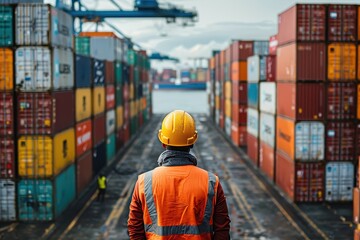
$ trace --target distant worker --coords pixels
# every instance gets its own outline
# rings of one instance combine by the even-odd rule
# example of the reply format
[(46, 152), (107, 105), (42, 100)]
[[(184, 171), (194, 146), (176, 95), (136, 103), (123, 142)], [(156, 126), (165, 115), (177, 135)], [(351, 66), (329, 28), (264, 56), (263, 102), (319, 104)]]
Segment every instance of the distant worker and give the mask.
[(160, 239), (173, 240), (182, 239), (203, 240), (229, 240), (230, 222), (226, 200), (222, 187), (217, 176), (198, 167), (196, 158), (189, 152), (198, 138), (194, 120), (190, 114), (181, 110), (177, 110), (168, 114), (163, 120), (161, 129), (157, 135), (165, 150), (158, 158), (158, 167), (139, 176), (135, 186), (130, 207), (128, 222), (128, 232), (131, 240), (149, 239), (156, 240)]
[(105, 175), (104, 174), (100, 174), (98, 177), (98, 192), (97, 201), (99, 201), (104, 202), (105, 196), (107, 185), (107, 179)]

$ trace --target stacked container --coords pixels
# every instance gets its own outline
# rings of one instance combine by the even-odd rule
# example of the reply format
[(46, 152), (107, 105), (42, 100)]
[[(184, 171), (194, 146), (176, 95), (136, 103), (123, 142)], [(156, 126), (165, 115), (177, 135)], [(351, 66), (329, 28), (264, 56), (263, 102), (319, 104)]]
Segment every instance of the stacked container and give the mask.
[(208, 93), (209, 113), (210, 118), (215, 122), (215, 118), (216, 102), (216, 98), (215, 89), (216, 85), (215, 66), (215, 57), (218, 52), (219, 51), (214, 51), (212, 52), (212, 56), (209, 60), (208, 67), (209, 65), (209, 73), (207, 89)]
[[(277, 94), (276, 155), (276, 184), (286, 192), (292, 200), (299, 202), (318, 202), (324, 200), (324, 173), (325, 127), (324, 123), (325, 117), (325, 87), (324, 82), (326, 78), (326, 5), (298, 4), (280, 14), (278, 20), (278, 41), (276, 70)], [(301, 31), (301, 29), (308, 29), (308, 31)]]
[(12, 221), (16, 220), (16, 200), (15, 195), (16, 189), (15, 176), (15, 153), (16, 145), (14, 133), (14, 81), (14, 62), (13, 55), (14, 47), (13, 7), (9, 6), (0, 6), (0, 35), (2, 36), (0, 39), (0, 157), (0, 221)]
[(17, 127), (18, 176), (19, 176), (17, 191), (19, 220), (52, 220), (59, 216), (75, 198), (76, 194), (75, 177), (75, 138), (74, 123), (75, 119), (74, 69), (72, 27), (72, 17), (67, 14), (48, 5), (42, 4), (20, 4), (15, 7), (15, 42), (18, 47), (15, 52), (16, 91)]
[(224, 80), (223, 84), (223, 88), (224, 104), (223, 102), (225, 118), (224, 123), (225, 134), (231, 138), (231, 128), (232, 122), (231, 124), (232, 115), (231, 100), (232, 96), (232, 92), (231, 71), (231, 47), (229, 46), (225, 51), (225, 60), (224, 58), (225, 63), (223, 67), (223, 80)]

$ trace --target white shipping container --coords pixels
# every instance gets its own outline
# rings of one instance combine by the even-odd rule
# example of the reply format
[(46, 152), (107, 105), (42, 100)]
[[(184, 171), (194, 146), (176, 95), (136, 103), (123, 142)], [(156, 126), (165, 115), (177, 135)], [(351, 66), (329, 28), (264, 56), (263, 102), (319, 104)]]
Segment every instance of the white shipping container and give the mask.
[(56, 90), (73, 88), (74, 84), (74, 76), (73, 55), (72, 50), (60, 48), (54, 48), (51, 50), (47, 47), (21, 47), (16, 50), (15, 58), (16, 72), (16, 83), (22, 91), (35, 91)]
[(231, 118), (227, 117), (225, 119), (225, 132), (227, 136), (231, 137), (231, 126), (232, 128), (231, 123), (232, 125), (231, 121)]
[(1, 179), (0, 182), (0, 221), (15, 221), (16, 219), (15, 188), (15, 182), (11, 180)]
[(110, 37), (91, 37), (90, 40), (90, 51), (91, 57), (101, 60), (113, 61), (118, 60), (118, 61), (122, 61), (123, 55), (122, 44), (121, 40), (116, 38)]
[(116, 125), (115, 116), (115, 110), (109, 110), (111, 111), (107, 111), (106, 116), (106, 131), (107, 135), (108, 135), (112, 134), (115, 130)]
[(220, 118), (219, 120), (220, 115), (220, 111), (219, 110), (215, 110), (215, 122), (218, 127), (220, 122), (219, 123)]
[(276, 124), (276, 119), (275, 115), (268, 114), (263, 112), (261, 112), (260, 115), (260, 140), (267, 144), (273, 148), (275, 147)]
[(19, 4), (16, 8), (15, 13), (16, 45), (42, 45), (61, 46), (71, 48), (73, 48), (73, 21), (72, 16), (49, 5), (43, 4)]
[(216, 96), (220, 96), (221, 94), (221, 85), (219, 81), (216, 81), (215, 84), (215, 94)]
[(259, 114), (258, 110), (252, 109), (253, 108), (248, 108), (247, 111), (247, 132), (255, 137), (258, 137), (259, 129)]
[(354, 175), (354, 165), (349, 162), (330, 162), (326, 164), (326, 185), (325, 183), (326, 189), (326, 201), (350, 201), (353, 199)]
[(310, 161), (315, 161), (324, 160), (325, 138), (325, 129), (324, 124), (320, 122), (310, 121), (305, 121), (303, 122), (298, 122), (295, 127), (295, 156), (297, 160)]
[(255, 55), (247, 58), (247, 74), (248, 82), (257, 82), (261, 81), (266, 80), (266, 58), (263, 56)]
[(265, 112), (272, 114), (276, 114), (276, 83), (274, 82), (261, 82), (260, 85), (260, 111)]

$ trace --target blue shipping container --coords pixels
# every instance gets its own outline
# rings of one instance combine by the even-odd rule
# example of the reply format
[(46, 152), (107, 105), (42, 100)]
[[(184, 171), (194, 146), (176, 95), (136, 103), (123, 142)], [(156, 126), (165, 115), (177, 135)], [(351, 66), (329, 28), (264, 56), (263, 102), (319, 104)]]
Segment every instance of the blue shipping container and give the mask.
[(267, 41), (254, 41), (254, 55), (268, 55), (269, 53), (269, 42)]
[(258, 109), (259, 107), (259, 84), (257, 83), (248, 83), (248, 106), (253, 108)]
[(94, 59), (93, 62), (93, 85), (96, 86), (104, 86), (105, 82), (105, 61), (96, 59)]
[(93, 176), (96, 176), (102, 169), (106, 164), (106, 141), (103, 141), (103, 142), (94, 147), (93, 152)]
[(116, 152), (116, 134), (114, 133), (107, 137), (107, 141), (106, 152), (107, 162), (108, 164), (112, 162), (114, 159)]
[(70, 204), (74, 200), (76, 195), (75, 176), (75, 165), (73, 164), (60, 174), (53, 180), (20, 180), (18, 184), (18, 198), (19, 220), (26, 221), (48, 221), (53, 220), (61, 214)]
[(91, 87), (92, 79), (92, 74), (91, 68), (92, 66), (90, 57), (79, 55), (75, 55), (75, 84), (76, 88), (87, 88)]

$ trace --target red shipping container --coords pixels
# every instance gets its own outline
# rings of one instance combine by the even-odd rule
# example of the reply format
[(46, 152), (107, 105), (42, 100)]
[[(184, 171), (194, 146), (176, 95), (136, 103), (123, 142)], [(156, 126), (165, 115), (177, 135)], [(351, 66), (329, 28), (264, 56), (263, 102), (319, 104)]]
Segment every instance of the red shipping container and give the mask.
[(123, 127), (121, 127), (121, 128), (117, 130), (116, 135), (116, 150), (118, 151), (124, 146), (125, 142), (125, 132)]
[(247, 154), (249, 158), (253, 161), (256, 166), (260, 165), (259, 164), (259, 139), (256, 137), (248, 133), (247, 134)]
[(0, 178), (6, 178), (6, 179), (10, 178), (14, 178), (15, 174), (15, 146), (14, 139), (10, 137), (1, 137), (0, 142)]
[(242, 146), (246, 146), (247, 142), (247, 126), (238, 124), (239, 123), (232, 122), (231, 135), (232, 140), (235, 145), (240, 147)]
[(276, 55), (277, 53), (276, 54), (278, 44), (278, 40), (277, 35), (273, 35), (275, 36), (271, 36), (269, 39), (269, 55)]
[(242, 104), (232, 103), (232, 121), (239, 124), (246, 124), (247, 122), (247, 104)]
[(17, 96), (18, 130), (18, 134), (21, 135), (38, 134), (36, 135), (47, 134), (53, 135), (61, 131), (74, 126), (75, 118), (75, 104), (74, 93), (71, 89), (70, 91), (48, 92), (25, 92), (21, 93)]
[(129, 102), (125, 102), (124, 105), (124, 121), (129, 121), (130, 119), (130, 106)]
[(276, 75), (277, 81), (296, 81), (300, 80), (305, 81), (326, 81), (326, 51), (327, 51), (325, 43), (294, 43), (296, 42), (278, 47), (277, 52)]
[(283, 116), (290, 118), (294, 120), (320, 120), (324, 119), (325, 113), (325, 88), (323, 83), (283, 83), (277, 82), (277, 114)]
[(270, 178), (268, 179), (274, 180), (275, 174), (275, 152), (274, 148), (270, 146), (262, 141), (260, 141), (259, 156), (259, 168)]
[(129, 99), (130, 94), (129, 91), (129, 87), (128, 83), (124, 83), (123, 88), (123, 98), (126, 103)]
[(327, 87), (327, 119), (337, 120), (352, 119), (356, 119), (357, 110), (356, 105), (356, 99), (357, 89), (355, 83), (347, 83), (329, 83)]
[(84, 155), (77, 159), (77, 165), (76, 163), (77, 169), (77, 194), (78, 196), (84, 191), (91, 181), (92, 179), (92, 171), (93, 173), (92, 165), (93, 167), (92, 160), (93, 158), (92, 151), (88, 151), (88, 152), (84, 154)]
[[(129, 66), (129, 79), (130, 83), (133, 83), (134, 81), (134, 75), (135, 67), (133, 66)], [(163, 71), (162, 78), (167, 80), (170, 79), (172, 74), (170, 73), (172, 72), (164, 71), (168, 69), (166, 69)]]
[(76, 124), (76, 156), (78, 157), (92, 148), (92, 122), (91, 120), (87, 120)]
[(296, 4), (296, 5), (279, 14), (278, 19), (278, 44), (283, 45), (290, 42), (299, 41), (326, 41), (326, 5), (312, 4)]
[(108, 84), (114, 84), (114, 77), (115, 79), (114, 73), (115, 75), (114, 68), (114, 63), (111, 61), (105, 61), (105, 83)]
[(326, 161), (354, 161), (355, 155), (355, 146), (356, 128), (356, 124), (351, 121), (343, 121), (339, 122), (328, 122), (326, 126)]
[(247, 88), (247, 83), (243, 83), (238, 81), (232, 81), (232, 102), (235, 103), (242, 104), (240, 103), (247, 104), (247, 103), (248, 98), (247, 93), (248, 86)]
[(347, 5), (341, 4), (343, 5), (329, 5), (328, 10), (328, 41), (357, 41), (357, 30), (358, 32), (357, 23), (357, 17), (358, 7), (355, 5)]
[(106, 118), (104, 113), (102, 113), (93, 118), (92, 127), (93, 131), (92, 132), (93, 140), (92, 142), (95, 147), (97, 145), (105, 139), (105, 135), (106, 129), (105, 124)]
[(230, 47), (231, 47), (231, 54), (232, 62), (235, 62), (243, 60), (247, 60), (247, 58), (253, 55), (253, 41), (242, 41), (236, 40), (234, 41), (233, 41)]
[(107, 85), (106, 88), (106, 108), (107, 110), (112, 109), (115, 107), (115, 90), (114, 85)]
[(0, 96), (0, 135), (10, 135), (14, 134), (14, 109), (13, 94), (9, 93), (2, 92)]
[(123, 123), (125, 124), (123, 126), (124, 132), (124, 143), (127, 143), (130, 139), (130, 123), (131, 122), (127, 121)]
[(223, 131), (225, 128), (225, 119), (224, 112), (220, 112), (219, 121), (219, 126)]
[(296, 163), (288, 158), (284, 155), (278, 152), (276, 154), (276, 162), (275, 181), (278, 186), (289, 196), (291, 200), (298, 202), (319, 202), (323, 201), (324, 195), (324, 179), (325, 171), (323, 163)]
[(273, 56), (267, 56), (266, 59), (266, 81), (273, 82), (276, 80), (276, 55), (271, 55)]

